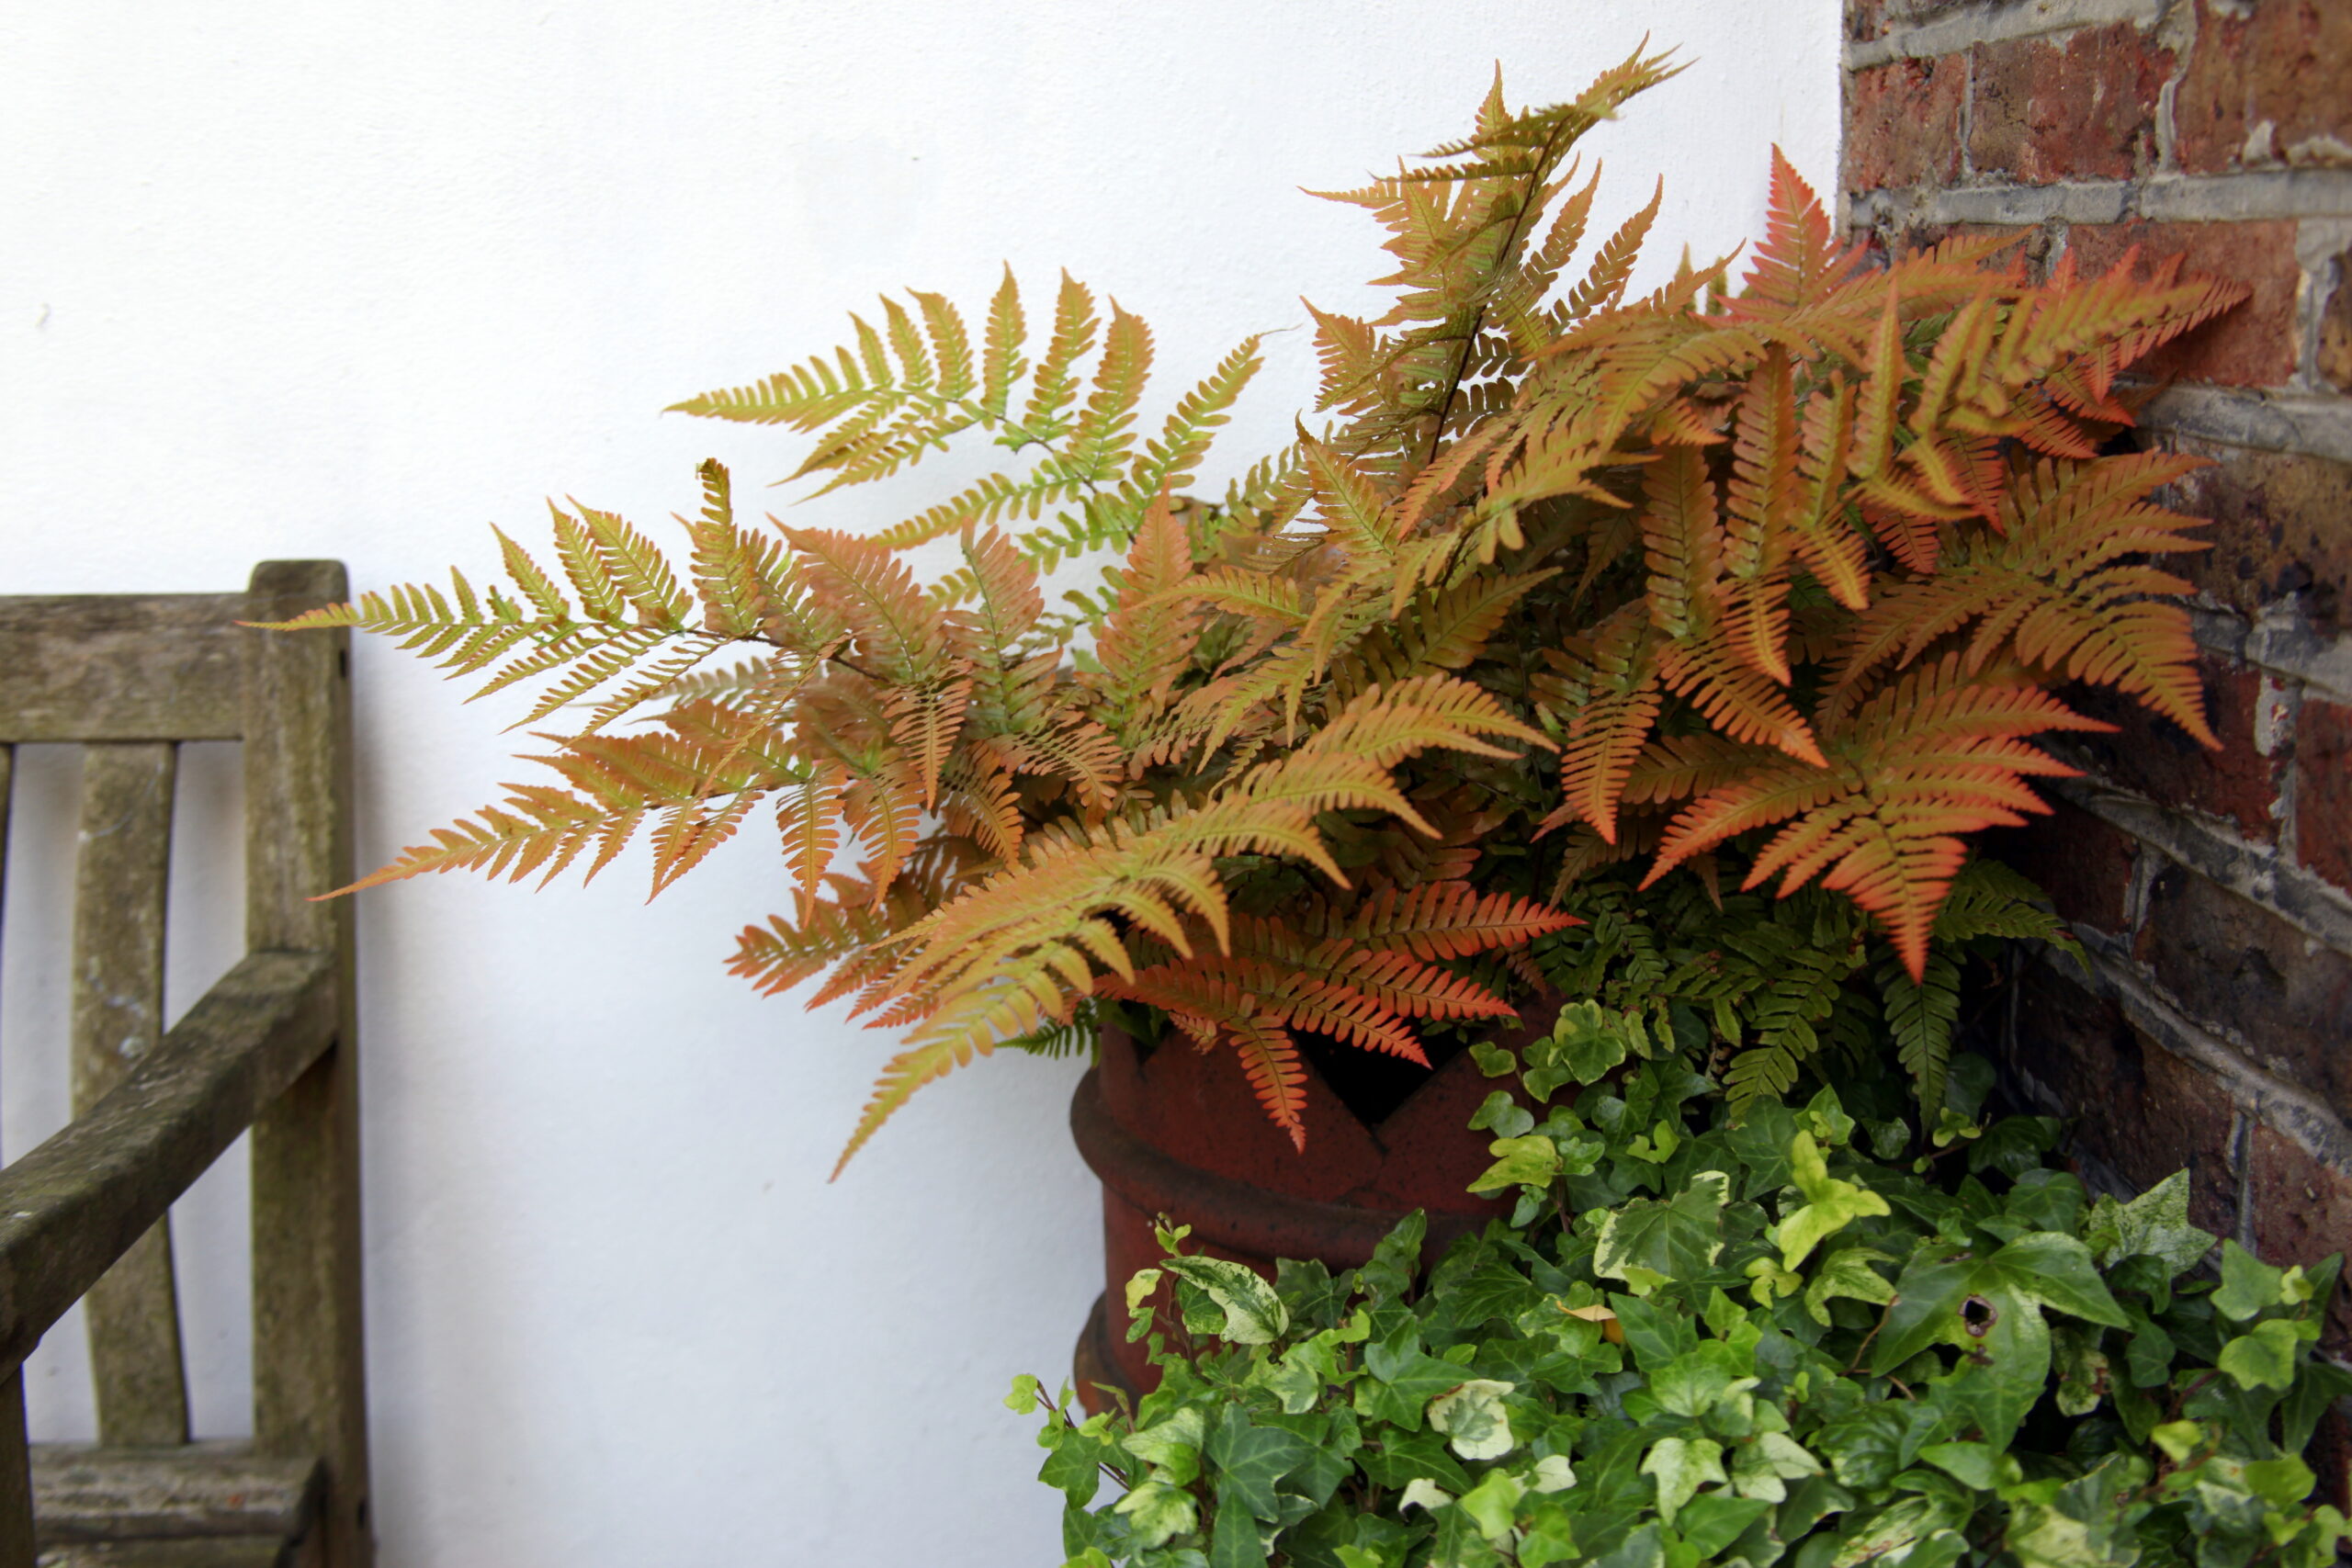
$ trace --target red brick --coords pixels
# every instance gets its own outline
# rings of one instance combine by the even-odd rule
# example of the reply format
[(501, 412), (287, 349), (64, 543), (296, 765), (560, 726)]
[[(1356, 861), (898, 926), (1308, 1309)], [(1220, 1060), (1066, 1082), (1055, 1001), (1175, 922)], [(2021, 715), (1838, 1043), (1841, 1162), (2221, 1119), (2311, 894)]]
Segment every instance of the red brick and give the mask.
[(2140, 846), (2136, 840), (2107, 822), (2064, 801), (2053, 801), (2051, 815), (2030, 818), (2026, 828), (1979, 834), (1977, 842), (1981, 851), (2032, 877), (2049, 895), (2058, 913), (2066, 919), (2116, 934), (2126, 928), (2126, 899)]
[(2286, 382), (2297, 367), (2296, 307), (2301, 275), (2295, 253), (2297, 224), (2290, 220), (2231, 223), (2133, 223), (2074, 228), (2068, 245), (2084, 275), (2104, 274), (2131, 246), (2139, 246), (2143, 264), (2181, 255), (2185, 273), (2227, 277), (2249, 288), (2251, 298), (2142, 361), (2140, 368), (2152, 377), (2240, 386), (2272, 386)]
[(1848, 79), (1844, 179), (1848, 189), (1856, 191), (1951, 183), (1959, 175), (1961, 111), (1966, 83), (1966, 61), (1960, 56), (1903, 61), (1851, 73)]
[(2244, 17), (2218, 11), (2212, 0), (2199, 0), (2196, 39), (2174, 106), (2177, 158), (2186, 173), (2215, 173), (2239, 166), (2249, 134), (2267, 122), (2272, 127), (2268, 142), (2278, 154), (2298, 162), (2352, 162), (2352, 9), (2338, 0), (2264, 0)]
[(2060, 43), (2031, 38), (1974, 46), (1969, 152), (1973, 171), (2041, 185), (2067, 179), (2130, 177), (2148, 170), (2154, 162), (2157, 99), (2174, 67), (2174, 54), (2130, 22), (2078, 30)]
[(2290, 595), (2301, 595), (2303, 615), (2324, 635), (2352, 629), (2352, 604), (2345, 597), (2352, 569), (2352, 465), (2312, 456), (2253, 451), (2211, 444), (2179, 443), (2183, 448), (2217, 460), (2181, 481), (2170, 505), (2212, 522), (2200, 535), (2211, 544), (2208, 551), (2170, 558), (2165, 567), (2248, 617)]
[[(2352, 1249), (2352, 1174), (2313, 1157), (2294, 1142), (2256, 1122), (2252, 1128), (2247, 1153), (2248, 1207), (2256, 1252), (2271, 1264), (2316, 1264), (2331, 1255)], [(2352, 1290), (2339, 1286), (2332, 1302), (2324, 1348), (2341, 1355), (2352, 1349)]]
[(1885, 29), (1885, 0), (1847, 0), (1845, 10), (1846, 37), (1851, 41), (1870, 41), (1881, 36)]
[(2107, 689), (2070, 688), (2066, 699), (2081, 712), (2118, 726), (2116, 733), (2078, 737), (2071, 748), (2106, 779), (2121, 784), (2164, 804), (2188, 807), (2231, 821), (2245, 837), (2261, 843), (2274, 840), (2278, 825), (2270, 810), (2283, 783), (2284, 759), (2263, 756), (2254, 744), (2256, 706), (2263, 699), (2260, 677), (2253, 671), (2212, 654), (2202, 654), (2198, 660), (2208, 721), (2221, 746), (2209, 750), (2173, 722), (2152, 714), (2133, 698)]
[(2154, 879), (2134, 953), (2187, 1012), (2218, 1032), (2234, 1033), (2243, 1055), (2276, 1077), (2299, 1085), (2352, 1114), (2352, 1053), (2344, 1048), (2345, 1021), (2352, 1018), (2352, 961), (2256, 905), (2175, 865)]
[(2035, 967), (2021, 981), (2016, 1065), (2052, 1089), (2074, 1120), (2075, 1144), (2137, 1188), (2145, 1189), (2184, 1168), (2191, 1173), (2191, 1218), (2202, 1227), (2225, 1235), (2234, 1231), (2239, 1190), (2231, 1155), (2234, 1109), (2220, 1085), (2132, 1029), (2116, 1006), (2047, 968)]
[(2297, 719), (2296, 853), (2301, 863), (2344, 889), (2352, 890), (2352, 707), (2306, 695)]
[(2319, 375), (2339, 391), (2352, 391), (2352, 251), (2337, 255), (2333, 265), (2337, 279), (2320, 315), (2316, 366)]

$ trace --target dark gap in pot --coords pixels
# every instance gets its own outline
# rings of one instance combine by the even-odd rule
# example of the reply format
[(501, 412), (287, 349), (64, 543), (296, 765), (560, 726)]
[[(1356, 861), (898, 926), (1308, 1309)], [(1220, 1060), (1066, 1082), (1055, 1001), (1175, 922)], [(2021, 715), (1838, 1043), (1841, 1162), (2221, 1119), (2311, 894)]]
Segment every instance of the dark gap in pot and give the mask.
[(1375, 1129), (1427, 1082), (1438, 1069), (1466, 1049), (1463, 1041), (1455, 1035), (1422, 1041), (1430, 1064), (1425, 1067), (1396, 1056), (1374, 1052), (1301, 1030), (1295, 1037), (1301, 1053), (1343, 1105), (1367, 1128)]

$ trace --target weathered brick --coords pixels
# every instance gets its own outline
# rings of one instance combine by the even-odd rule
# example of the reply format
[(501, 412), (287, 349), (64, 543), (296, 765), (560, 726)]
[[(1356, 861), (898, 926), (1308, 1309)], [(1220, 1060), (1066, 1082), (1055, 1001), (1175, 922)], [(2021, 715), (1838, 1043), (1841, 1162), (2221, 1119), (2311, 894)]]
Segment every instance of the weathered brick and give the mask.
[(2352, 9), (2338, 0), (2265, 0), (2243, 14), (2198, 0), (2196, 39), (2174, 104), (2177, 156), (2187, 173), (2216, 173), (2241, 166), (2250, 138), (2274, 156), (2300, 163), (2352, 163)]
[(2201, 534), (2212, 547), (2198, 554), (2170, 558), (2165, 567), (2249, 617), (2290, 594), (2301, 595), (2303, 615), (2324, 635), (2352, 628), (2352, 604), (2345, 596), (2352, 570), (2352, 465), (2312, 456), (2253, 451), (2213, 444), (2182, 442), (2179, 446), (2216, 461), (2180, 482), (2173, 505), (2212, 522)]
[(2062, 976), (2039, 966), (2023, 977), (2018, 1019), (2017, 1065), (2053, 1089), (2074, 1120), (2073, 1135), (2078, 1147), (2142, 1190), (2185, 1168), (2191, 1173), (2191, 1217), (2201, 1226), (2225, 1235), (2234, 1230), (2239, 1189), (2231, 1154), (2234, 1109), (2219, 1084), (2132, 1029), (2118, 1008)]
[(1845, 8), (1846, 37), (1852, 41), (1871, 41), (1881, 36), (1885, 27), (1885, 0), (1848, 0)]
[(1929, 60), (1905, 60), (1849, 74), (1847, 85), (1845, 171), (1846, 188), (1857, 191), (1951, 183), (1959, 175), (1961, 113), (1966, 81), (1966, 62), (1957, 55)]
[(2207, 652), (2198, 661), (2208, 722), (2221, 746), (2209, 750), (2171, 721), (2152, 714), (2132, 698), (2105, 688), (2074, 688), (2066, 695), (2078, 710), (2116, 726), (2116, 733), (2074, 738), (2069, 749), (2090, 763), (2098, 774), (2167, 805), (2187, 807), (2230, 821), (2248, 839), (2264, 843), (2276, 839), (2277, 822), (2271, 812), (2283, 781), (2285, 759), (2262, 755), (2256, 746), (2256, 713), (2263, 697), (2259, 674), (2248, 668)]
[(2067, 179), (2131, 177), (2154, 164), (2157, 99), (2174, 67), (2174, 53), (2131, 22), (2082, 29), (2057, 42), (2037, 37), (1975, 45), (1968, 149), (1973, 171), (2041, 185)]
[(2352, 391), (2352, 251), (2338, 255), (2332, 263), (2336, 280), (2321, 312), (2315, 367), (2319, 375), (2339, 391)]
[[(2257, 1254), (2272, 1264), (2315, 1264), (2332, 1254), (2352, 1249), (2352, 1175), (2310, 1155), (2297, 1144), (2257, 1122), (2253, 1126), (2248, 1143), (2245, 1177), (2252, 1236)], [(2332, 1301), (2324, 1348), (2340, 1355), (2352, 1348), (2352, 1292), (2339, 1288)]]
[(2296, 854), (2301, 863), (2339, 886), (2352, 891), (2352, 706), (2306, 695), (2297, 718)]
[(2301, 276), (2295, 252), (2297, 224), (2288, 220), (2231, 223), (2130, 223), (2074, 228), (2068, 248), (2086, 275), (2105, 273), (2131, 246), (2139, 246), (2143, 264), (2179, 254), (2186, 273), (2228, 277), (2251, 289), (2248, 299), (2150, 355), (2140, 367), (2152, 377), (2244, 386), (2272, 386), (2286, 382), (2297, 367), (2296, 308)]
[(2352, 1017), (2352, 962), (2256, 905), (2175, 865), (2154, 879), (2134, 952), (2187, 1013), (2239, 1037), (2245, 1056), (2276, 1077), (2299, 1085), (2352, 1113), (2352, 1053), (2345, 1049), (2345, 1021)]
[(2112, 933), (2123, 931), (2126, 921), (2126, 904), (2133, 868), (2141, 848), (2137, 840), (2099, 818), (2064, 801), (2053, 801), (2051, 815), (2030, 818), (2026, 827), (1978, 835), (1981, 851), (2032, 877), (2048, 894), (2061, 917)]

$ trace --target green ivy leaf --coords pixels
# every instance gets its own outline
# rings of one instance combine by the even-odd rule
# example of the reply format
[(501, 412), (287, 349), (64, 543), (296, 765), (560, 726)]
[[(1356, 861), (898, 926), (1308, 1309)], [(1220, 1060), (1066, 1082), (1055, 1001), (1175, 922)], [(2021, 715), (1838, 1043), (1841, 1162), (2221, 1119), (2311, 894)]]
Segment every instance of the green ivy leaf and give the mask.
[(1634, 1200), (1610, 1213), (1597, 1240), (1593, 1267), (1598, 1275), (1634, 1281), (1631, 1269), (1638, 1268), (1667, 1280), (1690, 1278), (1710, 1268), (1722, 1250), (1721, 1213), (1729, 1198), (1730, 1179), (1721, 1171), (1708, 1170), (1695, 1173), (1683, 1191), (1668, 1201)]
[(2282, 1281), (2285, 1270), (2263, 1264), (2232, 1239), (2222, 1242), (2221, 1269), (2222, 1283), (2211, 1298), (2215, 1308), (2230, 1318), (2242, 1321), (2253, 1317), (2263, 1309), (2282, 1303)]
[(1492, 1130), (1502, 1139), (1515, 1139), (1528, 1133), (1534, 1125), (1533, 1116), (1526, 1108), (1516, 1102), (1506, 1090), (1497, 1089), (1488, 1095), (1467, 1125), (1472, 1130)]
[(1633, 1032), (1639, 1024), (1630, 1022), (1624, 1015), (1609, 1012), (1595, 1001), (1584, 1000), (1563, 1007), (1546, 1041), (1544, 1066), (1564, 1072), (1577, 1085), (1590, 1085), (1623, 1063), (1635, 1043)]
[(2292, 1387), (2298, 1349), (2301, 1342), (2295, 1325), (2284, 1319), (2270, 1319), (2256, 1325), (2250, 1331), (2227, 1342), (2217, 1358), (2216, 1365), (2245, 1389), (2266, 1387), (2284, 1392)]
[(1510, 1535), (1517, 1506), (1525, 1491), (1522, 1483), (1500, 1470), (1489, 1472), (1478, 1485), (1456, 1500), (1456, 1504), (1473, 1521), (1489, 1542), (1500, 1544)]
[[(1784, 1269), (1796, 1269), (1821, 1241), (1860, 1217), (1887, 1215), (1892, 1212), (1883, 1197), (1855, 1183), (1830, 1177), (1823, 1156), (1812, 1132), (1799, 1131), (1790, 1144), (1789, 1159), (1792, 1180), (1808, 1201), (1805, 1206), (1781, 1220), (1778, 1234)], [(1845, 1123), (1849, 1132), (1852, 1124), (1849, 1117)]]
[[(1545, 1187), (1560, 1173), (1562, 1162), (1559, 1150), (1551, 1138), (1541, 1134), (1499, 1137), (1490, 1144), (1488, 1152), (1500, 1157), (1467, 1188), (1473, 1193), (1498, 1191), (1515, 1186)], [(1524, 1119), (1527, 1112), (1513, 1106)]]
[(1224, 1312), (1224, 1324), (1218, 1331), (1226, 1340), (1238, 1345), (1266, 1345), (1279, 1338), (1289, 1326), (1289, 1313), (1271, 1285), (1246, 1266), (1226, 1260), (1195, 1256), (1167, 1258), (1164, 1269), (1202, 1289)]
[(1891, 1256), (1866, 1247), (1849, 1247), (1828, 1256), (1821, 1264), (1814, 1280), (1804, 1288), (1804, 1300), (1808, 1315), (1826, 1327), (1832, 1322), (1826, 1304), (1831, 1298), (1845, 1297), (1882, 1305), (1894, 1300), (1894, 1286), (1870, 1266), (1873, 1263), (1895, 1261)]
[(1227, 1499), (1237, 1502), (1252, 1517), (1272, 1521), (1279, 1515), (1273, 1484), (1309, 1457), (1310, 1445), (1299, 1435), (1281, 1428), (1254, 1425), (1239, 1404), (1227, 1404), (1217, 1427), (1210, 1432), (1203, 1452), (1216, 1472), (1221, 1514), (1227, 1510)]
[(2073, 1237), (2052, 1232), (2030, 1232), (2017, 1237), (1994, 1254), (1989, 1264), (2018, 1290), (2046, 1305), (2086, 1320), (2118, 1328), (2129, 1327), (2130, 1321), (2100, 1279), (2087, 1247)]

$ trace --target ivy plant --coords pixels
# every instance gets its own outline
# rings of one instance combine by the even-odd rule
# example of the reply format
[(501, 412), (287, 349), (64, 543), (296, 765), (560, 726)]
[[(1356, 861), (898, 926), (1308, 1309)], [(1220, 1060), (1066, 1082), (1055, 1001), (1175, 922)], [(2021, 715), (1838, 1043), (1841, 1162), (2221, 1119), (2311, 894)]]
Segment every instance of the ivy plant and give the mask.
[(1185, 1249), (1184, 1227), (1162, 1227), (1166, 1259), (1127, 1287), (1131, 1337), (1148, 1337), (1164, 1382), (1136, 1404), (1090, 1417), (1023, 1377), (1007, 1403), (1045, 1411), (1043, 1480), (1063, 1491), (1069, 1568), (1453, 1568), (1590, 1562), (1595, 1568), (1851, 1567), (2155, 1568), (2319, 1568), (2352, 1533), (2301, 1457), (2324, 1411), (2352, 1377), (2313, 1353), (2339, 1258), (2316, 1268), (2274, 1268), (2191, 1225), (2185, 1172), (2125, 1202), (2044, 1164), (2059, 1128), (2042, 1118), (1982, 1118), (1990, 1069), (1962, 1057), (1940, 1122), (1923, 1134), (1825, 1089), (1801, 1107), (1758, 1102), (1740, 1120), (1670, 1053), (1657, 1057), (1640, 1017), (1586, 1002), (1518, 1059), (1489, 1055), (1488, 1069), (1519, 1076), (1479, 1111), (1495, 1160), (1476, 1187), (1519, 1195), (1513, 1217), (1458, 1242), (1424, 1273), (1422, 1216), (1399, 1224), (1362, 1269), (1284, 1262), (1272, 1283), (1243, 1266)]

